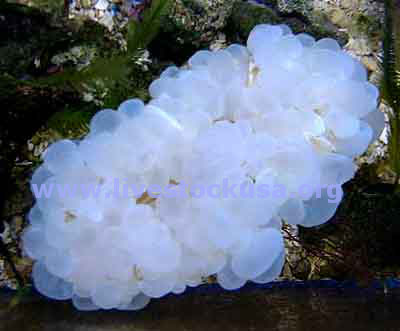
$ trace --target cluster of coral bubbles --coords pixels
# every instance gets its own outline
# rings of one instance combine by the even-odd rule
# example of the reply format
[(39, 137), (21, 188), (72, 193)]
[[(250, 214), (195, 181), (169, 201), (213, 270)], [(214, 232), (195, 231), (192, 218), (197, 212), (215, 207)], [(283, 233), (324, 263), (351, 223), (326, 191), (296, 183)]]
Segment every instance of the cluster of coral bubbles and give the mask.
[[(283, 221), (294, 225), (313, 226), (329, 221), (341, 200), (329, 200), (329, 189), (333, 185), (340, 196), (342, 184), (354, 176), (355, 169), (354, 158), (363, 153), (383, 128), (383, 115), (377, 110), (378, 90), (368, 82), (365, 68), (355, 59), (344, 52), (335, 40), (326, 38), (317, 41), (308, 34), (295, 34), (285, 25), (274, 26), (261, 24), (252, 29), (245, 47), (235, 44), (219, 51), (199, 51), (192, 56), (184, 68), (169, 67), (149, 87), (152, 100), (147, 105), (136, 99), (124, 101), (117, 110), (106, 109), (97, 113), (91, 121), (89, 134), (80, 141), (62, 140), (51, 145), (44, 155), (44, 162), (35, 172), (31, 180), (32, 187), (56, 185), (95, 185), (103, 192), (110, 192), (115, 186), (116, 177), (128, 185), (142, 188), (116, 198), (106, 194), (54, 194), (38, 197), (29, 215), (30, 224), (23, 237), (24, 250), (34, 260), (33, 279), (37, 290), (48, 297), (60, 300), (71, 299), (79, 310), (109, 309), (136, 310), (145, 307), (152, 298), (159, 298), (169, 293), (181, 294), (188, 287), (197, 286), (214, 274), (220, 286), (229, 290), (241, 288), (246, 282), (267, 283), (279, 277), (285, 258), (284, 241), (280, 230)], [(201, 195), (191, 189), (197, 186), (220, 188), (227, 183), (248, 192), (256, 190), (263, 195), (223, 194), (217, 190)], [(297, 191), (303, 184), (316, 189), (308, 196), (300, 195)], [(283, 187), (292, 194), (268, 194), (268, 188)], [(161, 194), (155, 187), (169, 187), (169, 194)], [(184, 194), (175, 194), (184, 186)]]

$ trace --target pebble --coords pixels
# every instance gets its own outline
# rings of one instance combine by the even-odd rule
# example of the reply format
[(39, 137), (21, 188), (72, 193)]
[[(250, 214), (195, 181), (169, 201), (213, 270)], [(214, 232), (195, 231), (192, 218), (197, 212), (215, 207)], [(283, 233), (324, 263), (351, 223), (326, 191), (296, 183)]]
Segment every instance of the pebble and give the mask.
[(101, 10), (106, 10), (108, 8), (109, 4), (107, 0), (100, 0), (96, 3), (95, 7), (96, 9)]

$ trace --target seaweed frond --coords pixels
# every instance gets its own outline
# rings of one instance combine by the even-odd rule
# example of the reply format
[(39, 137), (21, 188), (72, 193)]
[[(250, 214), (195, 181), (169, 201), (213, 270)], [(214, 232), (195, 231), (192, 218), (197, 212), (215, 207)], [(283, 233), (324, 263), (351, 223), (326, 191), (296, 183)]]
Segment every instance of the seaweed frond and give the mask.
[(138, 49), (142, 49), (146, 48), (149, 43), (153, 40), (159, 31), (162, 22), (162, 18), (167, 14), (169, 9), (172, 2), (171, 0), (152, 0), (149, 8), (143, 12), (143, 18), (139, 21), (132, 21), (129, 23), (127, 35), (127, 42), (128, 52), (133, 53)]
[(383, 54), (381, 58), (381, 66), (383, 74), (380, 86), (382, 99), (392, 110), (389, 115), (389, 136), (388, 151), (389, 165), (391, 169), (396, 175), (396, 187), (399, 183), (400, 175), (400, 51), (399, 42), (396, 38), (400, 28), (400, 18), (395, 14), (396, 10), (400, 12), (400, 8), (396, 9), (392, 0), (385, 0), (385, 18), (384, 25), (383, 48)]

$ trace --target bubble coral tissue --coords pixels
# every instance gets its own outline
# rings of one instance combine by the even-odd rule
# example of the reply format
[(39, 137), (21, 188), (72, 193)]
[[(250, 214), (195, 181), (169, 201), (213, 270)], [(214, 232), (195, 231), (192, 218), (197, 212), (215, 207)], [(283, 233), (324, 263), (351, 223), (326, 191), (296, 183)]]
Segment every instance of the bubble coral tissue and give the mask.
[(126, 100), (116, 110), (106, 109), (97, 113), (91, 121), (89, 134), (80, 141), (62, 140), (51, 145), (44, 155), (44, 162), (33, 174), (31, 185), (93, 184), (105, 191), (113, 189), (117, 177), (129, 185), (170, 187), (172, 191), (181, 189), (182, 183), (193, 185), (216, 185), (228, 180), (230, 185), (250, 188), (262, 184), (284, 186), (289, 193), (306, 184), (320, 189), (320, 193), (306, 198), (297, 194), (260, 198), (218, 195), (197, 197), (191, 191), (183, 196), (160, 194), (144, 203), (145, 191), (114, 200), (102, 195), (83, 196), (83, 192), (67, 195), (53, 194), (48, 197), (38, 197), (28, 216), (30, 224), (23, 235), (23, 250), (35, 261), (32, 274), (35, 287), (44, 295), (57, 300), (71, 299), (76, 308), (82, 310), (110, 309), (137, 310), (146, 306), (152, 298), (159, 298), (171, 292), (177, 294), (184, 292), (187, 286), (195, 287), (214, 274), (221, 287), (229, 290), (241, 288), (246, 282), (267, 283), (279, 277), (285, 258), (284, 240), (280, 231), (282, 221), (295, 225), (314, 226), (324, 223), (332, 217), (340, 201), (328, 201), (327, 187), (334, 184), (341, 193), (341, 185), (353, 177), (355, 170), (354, 158), (362, 154), (383, 128), (383, 115), (377, 110), (378, 89), (367, 81), (367, 72), (361, 63), (344, 52), (335, 40), (326, 38), (317, 41), (307, 33), (295, 34), (286, 26), (260, 24), (252, 30), (245, 46), (235, 44), (215, 52), (200, 50), (192, 56), (184, 68), (169, 67), (149, 87), (151, 101), (146, 105), (138, 99)]

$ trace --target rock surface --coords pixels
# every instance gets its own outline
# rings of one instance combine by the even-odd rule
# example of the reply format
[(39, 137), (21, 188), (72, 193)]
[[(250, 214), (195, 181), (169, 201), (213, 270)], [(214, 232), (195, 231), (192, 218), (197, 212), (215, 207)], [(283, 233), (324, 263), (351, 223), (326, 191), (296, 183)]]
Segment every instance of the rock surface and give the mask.
[(299, 287), (289, 288), (261, 289), (247, 289), (237, 292), (219, 292), (204, 288), (179, 296), (170, 296), (161, 301), (151, 303), (146, 309), (136, 313), (116, 311), (78, 312), (67, 302), (46, 301), (34, 296), (28, 296), (18, 305), (10, 308), (8, 304), (10, 297), (0, 294), (0, 331), (14, 330), (23, 331), (48, 331), (52, 330), (65, 331), (86, 331), (137, 330), (182, 331), (186, 330), (199, 331), (241, 330), (300, 331), (318, 330), (333, 331), (374, 331), (378, 330), (397, 331), (400, 320), (398, 312), (399, 298), (397, 289), (390, 291), (385, 295), (379, 291), (371, 290), (365, 291), (350, 287), (327, 288)]

